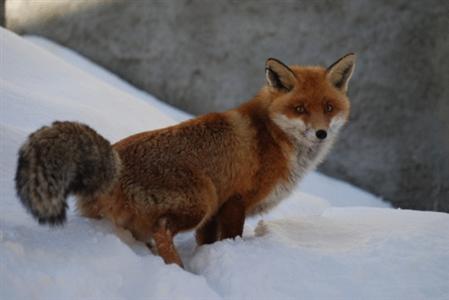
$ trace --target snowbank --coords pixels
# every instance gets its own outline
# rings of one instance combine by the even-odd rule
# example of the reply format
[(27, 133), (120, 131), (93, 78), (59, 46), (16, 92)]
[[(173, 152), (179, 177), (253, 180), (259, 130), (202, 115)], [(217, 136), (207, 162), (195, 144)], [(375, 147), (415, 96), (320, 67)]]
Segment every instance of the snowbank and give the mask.
[(219, 294), (228, 299), (448, 299), (449, 257), (448, 239), (449, 219), (446, 214), (367, 208), (328, 208), (319, 216), (309, 216), (279, 219), (275, 221), (261, 222), (256, 229), (256, 236), (234, 241), (226, 240), (198, 250), (190, 261), (189, 268), (197, 274), (202, 274)]
[(0, 299), (299, 299), (341, 298), (346, 299), (449, 299), (449, 215), (441, 213), (395, 210), (370, 194), (330, 178), (314, 173), (307, 177), (302, 186), (269, 215), (248, 220), (243, 239), (223, 241), (197, 248), (191, 233), (180, 235), (176, 240), (187, 269), (164, 265), (160, 258), (149, 253), (145, 246), (133, 239), (128, 232), (115, 228), (107, 222), (84, 219), (70, 211), (67, 224), (62, 230), (38, 226), (20, 205), (15, 195), (13, 182), (17, 150), (30, 132), (55, 120), (76, 120), (89, 124), (110, 140), (115, 141), (135, 132), (171, 125), (190, 116), (164, 104), (69, 50), (37, 37), (22, 38), (0, 28), (0, 282)]

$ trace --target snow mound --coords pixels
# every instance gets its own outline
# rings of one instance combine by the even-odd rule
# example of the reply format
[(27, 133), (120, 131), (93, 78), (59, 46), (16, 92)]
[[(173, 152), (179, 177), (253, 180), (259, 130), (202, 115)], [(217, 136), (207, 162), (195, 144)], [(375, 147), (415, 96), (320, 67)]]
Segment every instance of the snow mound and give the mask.
[(56, 120), (71, 120), (87, 123), (113, 142), (136, 132), (168, 126), (191, 116), (164, 104), (69, 50), (38, 37), (22, 38), (0, 27), (0, 299), (299, 299), (403, 299), (449, 299), (449, 215), (441, 213), (395, 210), (374, 196), (339, 181), (312, 172), (303, 183), (303, 189), (295, 192), (270, 214), (247, 220), (243, 238), (218, 242), (212, 245), (197, 247), (191, 233), (179, 235), (176, 240), (187, 270), (165, 265), (159, 257), (152, 255), (144, 245), (134, 240), (129, 232), (113, 227), (109, 222), (84, 219), (70, 210), (66, 227), (53, 229), (38, 226), (22, 207), (15, 195), (13, 179), (16, 167), (17, 151), (29, 133)]
[(79, 218), (71, 218), (63, 230), (54, 230), (42, 227), (13, 225), (0, 221), (0, 255), (2, 259), (2, 269), (0, 273), (0, 280), (2, 285), (0, 299), (150, 299), (175, 299), (185, 295), (192, 299), (202, 298), (219, 299), (217, 295), (207, 284), (204, 278), (181, 271), (173, 265), (167, 266), (160, 260), (147, 251), (143, 245), (130, 247), (120, 240), (110, 225)]
[(204, 275), (212, 287), (226, 299), (418, 299), (448, 299), (449, 294), (447, 284), (449, 276), (447, 228), (449, 230), (449, 219), (446, 214), (369, 208), (329, 208), (320, 216), (301, 217), (259, 222), (255, 236), (233, 241), (227, 240), (200, 248), (190, 261), (189, 268), (195, 273)]

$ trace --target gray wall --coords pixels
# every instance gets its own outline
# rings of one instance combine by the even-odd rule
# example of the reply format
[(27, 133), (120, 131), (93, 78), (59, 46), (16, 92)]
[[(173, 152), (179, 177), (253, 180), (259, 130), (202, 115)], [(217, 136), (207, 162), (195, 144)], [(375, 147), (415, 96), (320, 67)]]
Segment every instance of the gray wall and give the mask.
[(319, 169), (325, 173), (351, 182), (391, 201), (397, 206), (404, 208), (449, 211), (449, 1), (391, 1), (342, 0), (328, 1), (132, 1), (73, 1), (67, 0), (49, 1), (6, 0), (6, 25), (17, 32), (42, 35), (76, 50), (135, 84), (172, 104), (197, 114), (230, 108), (251, 97), (264, 82), (263, 66), (266, 57), (276, 57), (290, 64), (329, 64), (345, 53), (355, 51), (360, 57), (350, 88), (353, 109), (350, 121), (331, 155)]

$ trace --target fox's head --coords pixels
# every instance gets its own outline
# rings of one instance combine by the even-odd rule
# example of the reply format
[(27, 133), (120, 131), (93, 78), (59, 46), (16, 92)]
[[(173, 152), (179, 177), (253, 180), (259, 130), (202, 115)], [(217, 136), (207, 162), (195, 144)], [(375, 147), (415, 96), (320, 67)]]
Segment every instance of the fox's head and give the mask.
[(350, 107), (347, 95), (348, 83), (354, 71), (356, 55), (351, 53), (344, 56), (327, 68), (319, 67), (303, 67), (295, 65), (289, 67), (277, 59), (269, 58), (266, 63), (266, 77), (268, 86), (264, 91), (269, 93), (271, 100), (268, 109), (270, 118), (286, 133), (300, 140), (315, 143), (319, 143), (328, 139), (332, 139), (348, 119)]

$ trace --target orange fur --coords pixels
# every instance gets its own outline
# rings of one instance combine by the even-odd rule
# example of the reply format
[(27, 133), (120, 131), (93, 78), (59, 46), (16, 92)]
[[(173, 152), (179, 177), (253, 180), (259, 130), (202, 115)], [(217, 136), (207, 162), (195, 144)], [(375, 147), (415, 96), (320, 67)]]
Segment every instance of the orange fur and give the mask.
[[(156, 242), (159, 253), (167, 262), (181, 263), (172, 242), (172, 236), (181, 231), (197, 229), (197, 239), (200, 244), (213, 242), (218, 239), (235, 237), (242, 234), (245, 215), (252, 213), (278, 186), (291, 180), (292, 162), (298, 147), (292, 132), (288, 132), (273, 120), (276, 115), (283, 115), (287, 121), (298, 119), (311, 128), (320, 129), (329, 129), (332, 118), (339, 113), (346, 121), (349, 111), (349, 104), (345, 92), (333, 85), (327, 78), (328, 70), (323, 68), (291, 66), (294, 76), (278, 77), (282, 80), (289, 80), (288, 91), (273, 85), (264, 87), (253, 99), (237, 108), (226, 112), (208, 114), (167, 128), (135, 134), (120, 141), (113, 146), (120, 156), (122, 167), (119, 179), (113, 188), (107, 193), (86, 201), (78, 201), (78, 207), (82, 215), (95, 218), (105, 217), (119, 226), (130, 230), (137, 239), (146, 242), (153, 238)], [(299, 104), (307, 107), (307, 114), (299, 115), (296, 108)], [(332, 104), (334, 111), (327, 113), (322, 110), (328, 104)], [(281, 66), (277, 66), (276, 72), (288, 72)], [(275, 73), (270, 79), (278, 80)]]

